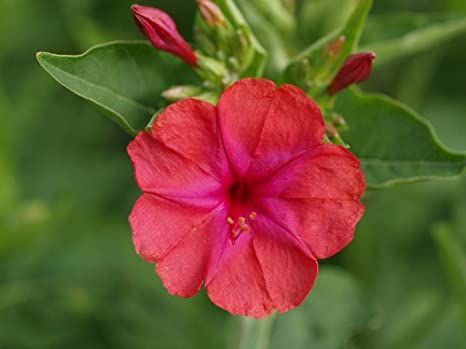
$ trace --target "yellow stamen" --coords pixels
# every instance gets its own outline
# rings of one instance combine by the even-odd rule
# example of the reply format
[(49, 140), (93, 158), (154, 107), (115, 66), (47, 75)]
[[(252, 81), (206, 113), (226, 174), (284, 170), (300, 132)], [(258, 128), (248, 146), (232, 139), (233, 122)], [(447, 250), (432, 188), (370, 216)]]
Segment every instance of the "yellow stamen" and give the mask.
[(227, 222), (229, 225), (233, 225), (234, 224), (234, 220), (230, 217), (227, 218)]
[(257, 216), (256, 212), (252, 211), (254, 212), (252, 212), (249, 214), (249, 218), (252, 220), (254, 220)]

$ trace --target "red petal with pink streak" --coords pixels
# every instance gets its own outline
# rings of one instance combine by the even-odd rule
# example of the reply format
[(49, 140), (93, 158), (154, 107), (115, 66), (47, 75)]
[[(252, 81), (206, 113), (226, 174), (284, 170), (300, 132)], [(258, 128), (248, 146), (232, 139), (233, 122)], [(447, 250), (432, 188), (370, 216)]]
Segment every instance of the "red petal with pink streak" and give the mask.
[(263, 317), (271, 313), (273, 309), (272, 305), (272, 301), (268, 293), (260, 264), (251, 241), (251, 235), (242, 234), (233, 245), (228, 241), (223, 252), (223, 255), (215, 276), (211, 281), (206, 283), (207, 293), (212, 302), (221, 308), (233, 314), (251, 316), (257, 318)]
[(186, 99), (170, 105), (158, 116), (151, 130), (153, 136), (169, 148), (186, 158), (190, 159), (206, 172), (225, 184), (232, 182), (231, 172), (223, 149), (221, 137), (217, 125), (217, 115), (216, 108), (209, 103), (193, 99)]
[(280, 198), (267, 198), (262, 200), (261, 205), (263, 211), (293, 231), (305, 241), (316, 258), (321, 259), (330, 257), (338, 252), (351, 242), (353, 238), (356, 225), (364, 212), (364, 208), (358, 201), (346, 199), (314, 199), (310, 198), (306, 199)]
[(298, 154), (316, 145), (321, 143), (325, 129), (322, 117), (317, 105), (308, 98), (302, 90), (290, 85), (283, 85), (278, 89), (271, 81), (259, 79), (243, 79), (234, 84), (223, 93), (218, 104), (218, 110), (223, 139), (226, 151), (231, 163), (235, 165), (237, 175), (249, 179), (260, 178), (285, 163)]
[(280, 312), (285, 312), (301, 304), (313, 286), (318, 270), (318, 265), (316, 260), (305, 251), (301, 241), (280, 225), (274, 222), (260, 212), (258, 212), (257, 220), (252, 223), (253, 227), (253, 243), (257, 257), (260, 263), (267, 289), (272, 301), (273, 308)]
[(290, 162), (287, 166), (256, 187), (257, 204), (270, 216), (301, 236), (308, 245), (316, 258), (326, 258), (338, 252), (352, 240), (356, 224), (365, 210), (359, 200), (365, 188), (365, 181), (356, 158), (344, 148), (334, 145), (322, 145)]
[(141, 257), (150, 262), (155, 262), (159, 260), (181, 243), (194, 231), (211, 219), (211, 215), (216, 214), (215, 207), (199, 207), (178, 203), (155, 196), (151, 194), (143, 194), (137, 201), (130, 215), (129, 220), (132, 230), (132, 235), (133, 243), (137, 252)]
[(197, 293), (206, 277), (212, 256), (218, 250), (215, 245), (218, 240), (216, 236), (221, 235), (225, 236), (228, 228), (225, 224), (227, 213), (223, 207), (219, 207), (206, 218), (204, 222), (187, 234), (183, 240), (182, 240), (157, 262), (156, 271), (169, 293), (185, 297), (191, 297)]
[(133, 164), (136, 181), (141, 190), (147, 193), (153, 193), (174, 199), (191, 198), (195, 199), (196, 203), (200, 204), (202, 200), (205, 200), (207, 205), (211, 206), (218, 202), (220, 193), (222, 192), (222, 185), (219, 180), (208, 173), (192, 160), (174, 151), (159, 141), (155, 139), (147, 132), (144, 131), (139, 133), (133, 141), (128, 145), (127, 150)]
[(291, 85), (285, 85), (279, 87), (275, 94), (261, 132), (259, 141), (254, 152), (249, 172), (248, 177), (253, 180), (261, 177), (282, 166), (299, 154), (322, 143), (325, 127), (322, 116), (318, 107), (303, 91)]
[(228, 241), (214, 276), (206, 285), (209, 298), (218, 306), (233, 314), (250, 316), (260, 318), (267, 316), (274, 310), (284, 312), (297, 306), (302, 302), (312, 287), (316, 276), (318, 268), (316, 260), (305, 250), (306, 246), (284, 229), (259, 213), (258, 219), (252, 224), (252, 232), (241, 234), (234, 244)]
[(221, 132), (226, 153), (231, 163), (234, 167), (234, 171), (237, 176), (242, 177), (247, 173), (252, 155), (257, 145), (263, 126), (271, 105), (272, 100), (275, 94), (276, 86), (272, 81), (260, 79), (244, 79), (235, 83), (223, 92), (218, 103), (217, 107)]

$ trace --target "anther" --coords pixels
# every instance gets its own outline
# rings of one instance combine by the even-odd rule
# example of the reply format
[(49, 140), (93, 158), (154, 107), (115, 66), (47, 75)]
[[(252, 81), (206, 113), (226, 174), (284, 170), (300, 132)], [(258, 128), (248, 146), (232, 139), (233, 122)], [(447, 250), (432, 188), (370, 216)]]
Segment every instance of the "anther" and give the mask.
[(256, 212), (252, 211), (254, 212), (252, 212), (249, 214), (249, 218), (252, 220), (254, 220), (257, 216)]
[(234, 220), (230, 217), (227, 218), (227, 222), (229, 225), (233, 225), (234, 224)]

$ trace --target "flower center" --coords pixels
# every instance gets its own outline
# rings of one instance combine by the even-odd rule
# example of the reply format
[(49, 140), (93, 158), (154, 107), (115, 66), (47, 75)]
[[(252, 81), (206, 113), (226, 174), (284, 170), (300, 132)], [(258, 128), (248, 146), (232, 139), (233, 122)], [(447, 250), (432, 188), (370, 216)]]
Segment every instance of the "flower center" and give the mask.
[(234, 183), (230, 188), (230, 198), (234, 205), (235, 204), (243, 204), (247, 201), (249, 194), (249, 189), (246, 183), (238, 182), (239, 183)]
[(253, 211), (249, 212), (245, 212), (245, 207), (250, 198), (250, 188), (246, 183), (238, 182), (232, 185), (229, 189), (230, 209), (229, 215), (227, 219), (227, 222), (230, 227), (230, 241), (234, 244), (236, 239), (243, 233), (250, 232), (251, 229), (248, 223), (256, 218), (256, 213)]

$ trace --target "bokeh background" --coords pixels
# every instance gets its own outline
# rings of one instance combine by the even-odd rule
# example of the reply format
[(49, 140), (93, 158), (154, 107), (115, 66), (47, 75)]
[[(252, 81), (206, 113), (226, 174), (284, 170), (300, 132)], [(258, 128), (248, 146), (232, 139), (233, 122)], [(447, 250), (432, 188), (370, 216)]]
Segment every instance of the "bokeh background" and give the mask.
[[(248, 347), (239, 338), (244, 328), (239, 321), (213, 306), (203, 292), (188, 301), (168, 295), (149, 265), (139, 259), (132, 248), (127, 217), (138, 194), (125, 150), (130, 138), (91, 106), (57, 85), (36, 63), (34, 53), (40, 50), (62, 53), (79, 53), (95, 44), (118, 39), (142, 39), (132, 21), (127, 0), (0, 0), (0, 348), (227, 348)], [(271, 348), (305, 348), (328, 349), (351, 348), (413, 349), (466, 348), (466, 301), (460, 290), (465, 281), (451, 276), (451, 270), (465, 268), (466, 264), (452, 265), (452, 256), (464, 252), (466, 237), (466, 177), (456, 179), (401, 185), (385, 190), (368, 192), (365, 197), (367, 212), (359, 226), (354, 242), (339, 255), (322, 263), (321, 275), (314, 290), (301, 308), (279, 317), (272, 326)], [(412, 106), (431, 122), (445, 145), (459, 151), (466, 151), (466, 34), (456, 36), (446, 43), (375, 70), (365, 90), (384, 92)], [(376, 0), (369, 21), (375, 24), (382, 16), (403, 13), (408, 15), (450, 13), (455, 16), (466, 16), (466, 3), (462, 0)], [(162, 8), (172, 14), (185, 37), (190, 38), (196, 2), (185, 0), (156, 0), (140, 2)], [(303, 41), (309, 43), (332, 26), (333, 16), (327, 16), (300, 33)], [(334, 6), (331, 12), (338, 16), (345, 7)]]

